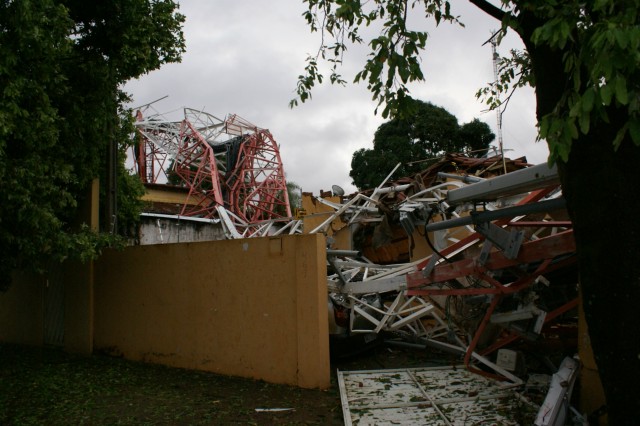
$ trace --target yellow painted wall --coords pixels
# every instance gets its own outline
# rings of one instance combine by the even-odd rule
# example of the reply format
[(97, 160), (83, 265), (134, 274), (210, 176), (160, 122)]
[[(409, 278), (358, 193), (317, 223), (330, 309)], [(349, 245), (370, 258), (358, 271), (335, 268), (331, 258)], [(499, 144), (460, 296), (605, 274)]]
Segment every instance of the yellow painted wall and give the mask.
[(164, 185), (145, 185), (145, 194), (140, 198), (144, 201), (152, 202), (169, 203), (180, 205), (186, 204), (194, 205), (198, 204), (201, 200), (197, 195), (188, 196), (188, 190), (181, 188), (174, 188)]
[(324, 238), (317, 234), (167, 245), (140, 246), (105, 253), (95, 265), (94, 348), (133, 359), (299, 386), (307, 388), (328, 388), (330, 384)]
[[(319, 202), (311, 195), (307, 193), (303, 193), (301, 201), (302, 209), (305, 213), (303, 217), (303, 229), (306, 234), (321, 224), (335, 212), (335, 209)], [(325, 235), (335, 240), (331, 249), (352, 250), (351, 235), (348, 224), (337, 217), (326, 229)], [(325, 198), (327, 200), (334, 203), (341, 203), (341, 197), (335, 196)]]
[(93, 262), (82, 263), (70, 261), (60, 265), (54, 265), (48, 275), (40, 276), (33, 274), (15, 273), (13, 282), (7, 293), (0, 293), (0, 341), (30, 345), (41, 345), (45, 343), (45, 321), (52, 321), (46, 318), (48, 291), (54, 284), (55, 279), (63, 288), (63, 296), (58, 306), (49, 307), (57, 311), (64, 338), (61, 346), (68, 352), (87, 355), (93, 353)]
[(87, 355), (93, 353), (93, 315), (94, 297), (93, 292), (94, 262), (81, 263), (76, 261), (66, 263), (60, 266), (64, 280), (64, 349), (69, 352)]
[[(325, 241), (323, 235), (316, 234), (179, 244), (130, 247), (122, 251), (106, 251), (98, 261), (81, 265), (69, 262), (53, 272), (64, 285), (64, 349), (76, 353), (103, 351), (130, 359), (251, 378), (309, 388), (329, 388), (330, 382), (327, 309)], [(14, 284), (7, 293), (0, 293), (0, 341), (33, 345), (43, 345), (47, 278), (16, 273)]]
[(43, 278), (29, 274), (19, 273), (14, 273), (11, 287), (4, 293), (0, 292), (0, 341), (29, 345), (42, 345), (44, 338), (43, 332), (44, 310), (44, 292), (46, 283)]

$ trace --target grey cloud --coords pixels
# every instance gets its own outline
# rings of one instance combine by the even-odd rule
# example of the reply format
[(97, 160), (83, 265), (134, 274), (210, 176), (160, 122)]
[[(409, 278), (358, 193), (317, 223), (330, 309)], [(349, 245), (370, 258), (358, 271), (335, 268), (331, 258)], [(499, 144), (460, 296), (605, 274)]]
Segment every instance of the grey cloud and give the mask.
[[(354, 190), (349, 175), (351, 155), (358, 148), (371, 148), (374, 132), (383, 120), (374, 114), (375, 105), (364, 85), (350, 85), (344, 88), (325, 84), (314, 89), (312, 100), (291, 110), (287, 103), (293, 98), (298, 74), (303, 72), (306, 56), (317, 51), (320, 41), (319, 35), (310, 33), (301, 14), (305, 8), (301, 0), (245, 1), (226, 0), (222, 1), (191, 0), (182, 2), (181, 11), (187, 18), (185, 29), (188, 49), (180, 64), (170, 64), (126, 85), (124, 89), (133, 95), (132, 105), (139, 105), (169, 95), (155, 106), (161, 112), (179, 110), (185, 106), (203, 110), (222, 118), (228, 113), (235, 113), (259, 126), (270, 130), (279, 144), (287, 177), (302, 186), (303, 190), (316, 192), (337, 183), (349, 192)], [(411, 86), (413, 96), (445, 107), (463, 123), (478, 117), (496, 129), (495, 114), (481, 114), (484, 108), (474, 96), (476, 90), (493, 79), (490, 47), (482, 45), (497, 24), (464, 2), (458, 11), (466, 25), (464, 29), (446, 25), (435, 28), (416, 20), (415, 25), (425, 25), (431, 35), (423, 62), (427, 82)], [(508, 156), (526, 155), (537, 163), (546, 160), (546, 144), (535, 144), (535, 101), (530, 90), (515, 98), (504, 116), (503, 133)], [(342, 73), (349, 82), (366, 59), (366, 46), (349, 47)]]

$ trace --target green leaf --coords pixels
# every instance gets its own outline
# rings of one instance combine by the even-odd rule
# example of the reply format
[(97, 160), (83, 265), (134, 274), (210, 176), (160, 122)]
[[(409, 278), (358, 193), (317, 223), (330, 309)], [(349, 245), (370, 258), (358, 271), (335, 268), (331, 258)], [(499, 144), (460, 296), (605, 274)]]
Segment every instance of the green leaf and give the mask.
[(563, 20), (560, 24), (560, 35), (558, 43), (558, 45), (560, 49), (564, 49), (567, 41), (570, 37), (571, 29), (568, 22)]
[(626, 81), (623, 76), (617, 76), (615, 80), (615, 92), (617, 101), (622, 105), (626, 105), (628, 102), (628, 95)]
[(586, 114), (581, 114), (578, 118), (579, 122), (580, 130), (584, 135), (588, 134), (590, 126), (590, 115), (585, 113)]
[(599, 11), (604, 9), (609, 5), (610, 1), (611, 0), (595, 0), (594, 3), (593, 10), (595, 11)]
[(579, 135), (578, 130), (575, 124), (575, 120), (573, 119), (567, 119), (565, 123), (565, 131), (569, 134), (571, 139), (577, 139)]
[(622, 30), (618, 29), (614, 31), (615, 38), (618, 45), (621, 49), (626, 49), (627, 45), (628, 45), (629, 39), (627, 33)]
[(606, 106), (610, 105), (612, 98), (612, 89), (610, 85), (608, 84), (604, 84), (600, 89), (600, 96), (602, 100), (602, 103)]
[(571, 141), (566, 142), (561, 141), (549, 141), (550, 155), (550, 161), (554, 162), (559, 159), (563, 161), (563, 162), (567, 162), (568, 160), (571, 147)]
[(550, 119), (547, 115), (540, 120), (539, 125), (539, 138), (542, 139), (546, 139), (548, 135), (549, 127), (550, 123)]
[(640, 122), (637, 118), (632, 118), (629, 122), (629, 131), (631, 138), (633, 142), (636, 146), (640, 146)]
[(570, 117), (577, 117), (582, 111), (582, 98), (579, 98), (573, 102), (573, 104), (570, 109), (569, 114)]
[(561, 130), (562, 130), (564, 125), (564, 121), (557, 117), (553, 117), (552, 119), (551, 117), (551, 122), (549, 132), (550, 136), (554, 136), (560, 134)]
[(409, 79), (410, 75), (410, 73), (409, 69), (406, 65), (404, 66), (399, 66), (398, 68), (398, 72), (400, 76), (403, 83), (407, 83)]
[(620, 146), (623, 140), (627, 130), (629, 126), (627, 124), (621, 128), (617, 133), (615, 138), (613, 142), (614, 150), (617, 150)]
[(582, 97), (582, 111), (586, 113), (590, 113), (593, 108), (595, 96), (595, 92), (592, 88), (588, 88), (584, 93)]

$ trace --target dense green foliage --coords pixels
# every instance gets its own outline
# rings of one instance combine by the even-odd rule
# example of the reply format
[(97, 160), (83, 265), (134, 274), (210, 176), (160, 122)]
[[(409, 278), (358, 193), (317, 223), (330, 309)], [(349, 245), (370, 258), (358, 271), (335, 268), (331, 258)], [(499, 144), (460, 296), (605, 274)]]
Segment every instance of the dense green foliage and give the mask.
[(444, 109), (427, 102), (412, 100), (411, 112), (401, 117), (397, 117), (380, 125), (374, 136), (373, 149), (359, 149), (352, 156), (350, 176), (353, 180), (354, 185), (360, 189), (370, 189), (381, 183), (397, 163), (402, 163), (393, 176), (395, 178), (413, 175), (429, 165), (424, 160), (439, 157), (446, 153), (465, 152), (472, 156), (483, 156), (490, 144), (495, 138), (488, 125), (477, 118), (460, 126), (456, 117)]
[[(1, 0), (0, 8), (0, 183), (0, 288), (8, 285), (12, 269), (26, 267), (42, 271), (49, 262), (74, 257), (84, 259), (94, 257), (101, 245), (112, 241), (74, 224), (78, 207), (91, 181), (99, 176), (104, 183), (109, 143), (117, 143), (122, 154), (132, 129), (129, 114), (120, 108), (127, 98), (119, 89), (126, 81), (157, 68), (164, 63), (178, 61), (185, 47), (181, 27), (184, 17), (177, 13), (177, 4), (171, 0), (116, 0), (93, 2), (74, 0)], [(126, 175), (123, 164), (124, 156), (120, 154), (118, 203), (125, 231), (135, 216), (140, 186)]]

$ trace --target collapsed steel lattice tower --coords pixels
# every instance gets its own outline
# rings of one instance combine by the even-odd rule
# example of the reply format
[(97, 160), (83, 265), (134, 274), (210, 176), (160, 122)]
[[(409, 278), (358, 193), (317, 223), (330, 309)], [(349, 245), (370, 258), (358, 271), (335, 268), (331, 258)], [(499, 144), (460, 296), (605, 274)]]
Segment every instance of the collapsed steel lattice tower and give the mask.
[(138, 112), (136, 116), (136, 126), (140, 138), (134, 156), (138, 174), (144, 183), (172, 182), (189, 189), (188, 196), (182, 208), (181, 215), (211, 218), (218, 216), (221, 209), (226, 209), (225, 216), (233, 219), (239, 225), (250, 225), (262, 221), (291, 217), (291, 213), (284, 171), (277, 144), (269, 131), (258, 127), (236, 115), (230, 115), (224, 120), (200, 111), (184, 108), (184, 120), (178, 122), (165, 120), (159, 114), (145, 118)]
[[(256, 127), (250, 134), (241, 137), (238, 154), (230, 157), (236, 159), (236, 164), (227, 172), (226, 186), (229, 190), (228, 202), (231, 210), (249, 223), (254, 223), (279, 217), (290, 217), (291, 214), (285, 178), (277, 144), (270, 132)], [(227, 130), (247, 128), (252, 125), (234, 114), (226, 120)]]

